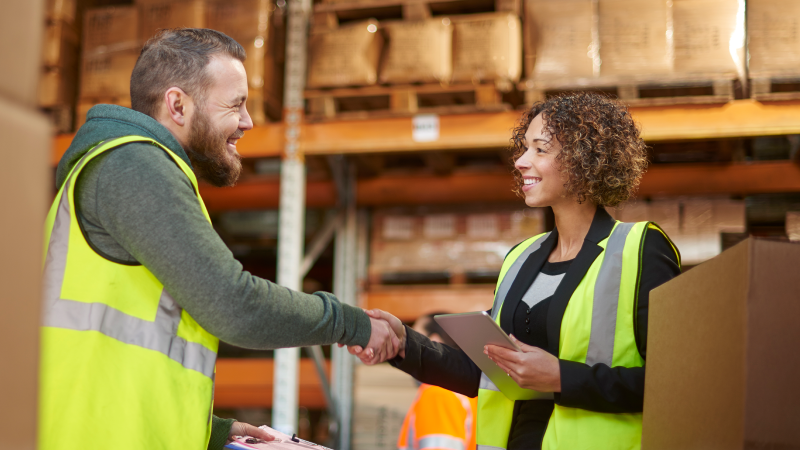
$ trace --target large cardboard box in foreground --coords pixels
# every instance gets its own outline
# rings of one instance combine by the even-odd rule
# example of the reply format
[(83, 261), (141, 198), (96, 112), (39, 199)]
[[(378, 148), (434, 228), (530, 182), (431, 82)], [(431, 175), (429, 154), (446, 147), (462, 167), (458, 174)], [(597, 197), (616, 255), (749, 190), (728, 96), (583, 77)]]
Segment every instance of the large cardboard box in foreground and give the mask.
[(800, 317), (800, 244), (750, 238), (652, 291), (650, 297), (646, 386), (645, 390), (642, 446), (644, 450), (705, 449), (800, 449), (800, 384), (797, 379), (800, 368), (800, 327), (797, 322)]

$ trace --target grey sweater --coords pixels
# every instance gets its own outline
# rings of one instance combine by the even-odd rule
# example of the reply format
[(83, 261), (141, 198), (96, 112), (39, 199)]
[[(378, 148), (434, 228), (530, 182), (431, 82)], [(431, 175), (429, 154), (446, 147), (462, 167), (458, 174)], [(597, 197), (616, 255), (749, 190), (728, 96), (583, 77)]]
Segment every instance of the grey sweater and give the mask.
[[(76, 186), (76, 205), (79, 221), (90, 244), (97, 252), (113, 261), (131, 264), (142, 264), (150, 270), (180, 306), (188, 312), (203, 328), (225, 342), (252, 349), (266, 349), (336, 343), (367, 346), (371, 331), (369, 319), (361, 309), (340, 303), (332, 294), (319, 292), (312, 295), (290, 290), (245, 272), (202, 213), (192, 184), (170, 157), (161, 149), (149, 144), (131, 143), (107, 152), (96, 158), (83, 170)], [(127, 108), (111, 105), (97, 105), (88, 112), (86, 124), (80, 129), (59, 164), (56, 175), (56, 186), (60, 188), (73, 165), (94, 145), (107, 139), (130, 135), (140, 135), (158, 140), (191, 166), (186, 153), (167, 129), (150, 117)]]

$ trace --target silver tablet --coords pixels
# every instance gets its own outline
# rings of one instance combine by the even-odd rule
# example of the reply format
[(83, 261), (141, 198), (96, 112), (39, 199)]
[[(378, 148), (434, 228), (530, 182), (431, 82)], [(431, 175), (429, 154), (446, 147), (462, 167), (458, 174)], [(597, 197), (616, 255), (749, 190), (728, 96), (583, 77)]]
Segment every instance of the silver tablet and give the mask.
[[(521, 388), (517, 383), (483, 353), (484, 346), (489, 344), (520, 351), (520, 349), (490, 316), (485, 311), (464, 313), (439, 315), (434, 316), (435, 320), (506, 397), (513, 400), (552, 399), (554, 394), (539, 392), (534, 390)], [(485, 388), (483, 381), (481, 388)]]

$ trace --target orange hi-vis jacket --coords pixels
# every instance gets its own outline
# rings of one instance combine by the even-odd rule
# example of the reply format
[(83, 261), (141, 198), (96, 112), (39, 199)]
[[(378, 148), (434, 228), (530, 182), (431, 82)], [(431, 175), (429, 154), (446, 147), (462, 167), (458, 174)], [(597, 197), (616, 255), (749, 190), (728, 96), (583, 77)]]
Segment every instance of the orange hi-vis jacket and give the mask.
[(477, 398), (470, 398), (436, 386), (421, 384), (416, 398), (405, 418), (398, 441), (398, 449), (405, 450), (476, 450), (476, 424)]

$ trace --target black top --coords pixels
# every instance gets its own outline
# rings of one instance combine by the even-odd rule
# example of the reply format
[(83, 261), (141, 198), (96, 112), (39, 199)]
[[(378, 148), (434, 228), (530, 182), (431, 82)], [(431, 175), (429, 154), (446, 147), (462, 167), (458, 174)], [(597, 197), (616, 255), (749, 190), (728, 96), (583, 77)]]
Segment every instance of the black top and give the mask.
[[(615, 222), (602, 208), (598, 208), (590, 230), (578, 255), (573, 261), (552, 264), (546, 261), (555, 245), (558, 234), (556, 229), (542, 244), (542, 248), (527, 258), (508, 293), (501, 316), (501, 327), (507, 332), (511, 332), (524, 343), (542, 348), (555, 355), (558, 351), (561, 321), (569, 299), (588, 269), (603, 249), (596, 245), (610, 234)], [(610, 367), (604, 364), (588, 365), (571, 361), (560, 360), (561, 392), (554, 395), (555, 400), (516, 401), (508, 450), (540, 448), (544, 433), (555, 402), (562, 406), (579, 408), (598, 412), (625, 413), (641, 412), (643, 407), (645, 368)], [(407, 327), (406, 355), (404, 359), (397, 358), (390, 363), (425, 383), (436, 385), (472, 397), (477, 395), (481, 371), (463, 352), (432, 341)], [(650, 291), (681, 273), (675, 253), (667, 240), (659, 231), (648, 230), (645, 235), (635, 325), (637, 346), (642, 357), (646, 358), (647, 315)], [(541, 270), (549, 274), (566, 273), (553, 295), (535, 305), (527, 315), (527, 306), (521, 299)], [(524, 325), (530, 325), (531, 333), (525, 333)], [(530, 318), (530, 324), (525, 324), (525, 318)]]

